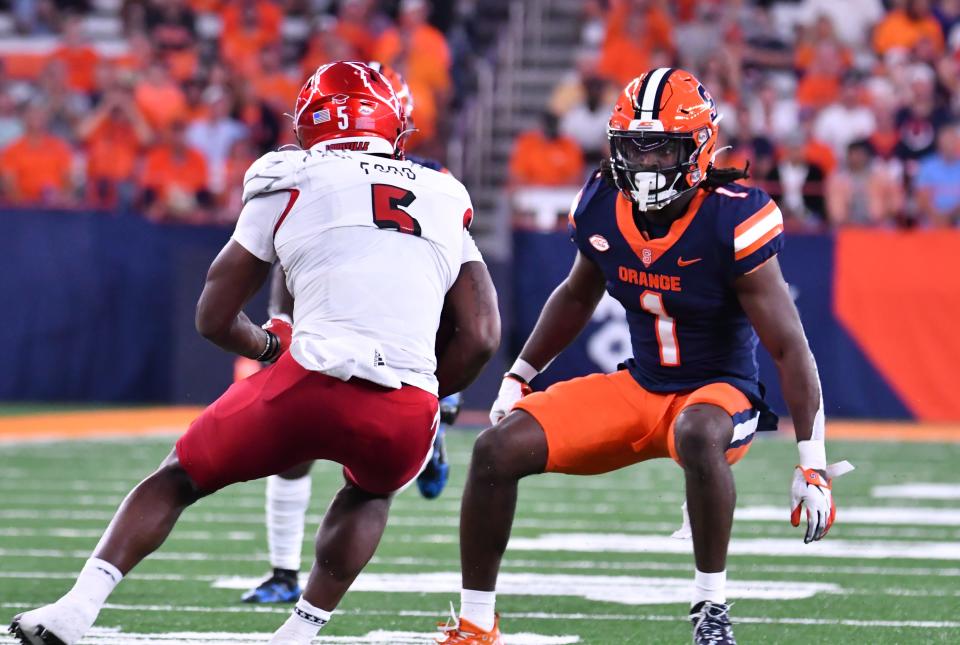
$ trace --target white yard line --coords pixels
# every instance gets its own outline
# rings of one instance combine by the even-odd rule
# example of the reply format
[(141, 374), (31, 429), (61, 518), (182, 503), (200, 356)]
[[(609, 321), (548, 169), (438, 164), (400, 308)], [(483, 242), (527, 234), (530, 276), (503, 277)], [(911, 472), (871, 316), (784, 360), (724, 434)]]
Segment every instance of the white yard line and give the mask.
[[(644, 577), (625, 575), (586, 575), (502, 572), (497, 581), (497, 592), (504, 595), (581, 597), (586, 600), (633, 605), (653, 605), (688, 602), (692, 589), (692, 578)], [(351, 586), (351, 592), (438, 593), (456, 594), (460, 587), (461, 577), (459, 571), (427, 573), (362, 573)], [(736, 599), (777, 599), (781, 600), (809, 598), (821, 593), (842, 594), (842, 588), (837, 584), (797, 581), (730, 580), (727, 586), (727, 596)], [(258, 584), (259, 578), (234, 576), (222, 578), (212, 583), (215, 588), (242, 590), (250, 589)]]
[[(89, 529), (81, 529), (61, 527), (52, 527), (48, 528), (0, 528), (0, 537), (47, 537), (71, 539), (83, 539), (100, 538), (104, 532), (103, 528)], [(198, 540), (202, 541), (209, 540), (252, 541), (263, 538), (252, 532), (246, 531), (221, 531), (217, 532), (207, 531), (175, 530), (171, 537), (173, 539)]]
[[(119, 629), (103, 628), (94, 628), (81, 640), (79, 645), (124, 645), (140, 643), (176, 643), (180, 645), (231, 645), (247, 643), (264, 643), (270, 639), (272, 633), (194, 632), (147, 633), (126, 632)], [(361, 636), (325, 636), (321, 634), (310, 641), (314, 645), (420, 645), (433, 642), (438, 632), (417, 632), (376, 630)], [(581, 642), (579, 636), (571, 635), (552, 636), (528, 633), (515, 633), (505, 637), (505, 645), (568, 645)], [(0, 643), (4, 644), (16, 642), (10, 637), (0, 636)]]
[[(739, 616), (733, 615), (736, 623), (868, 627), (885, 628), (960, 629), (960, 621), (906, 620), (869, 620), (851, 619)], [(683, 611), (673, 615), (651, 614), (565, 613), (539, 612), (506, 612), (502, 614), (504, 621), (528, 619), (532, 620), (593, 621), (658, 622), (687, 622), (687, 617)], [(216, 614), (257, 613), (287, 615), (291, 610), (287, 607), (238, 606), (218, 607), (175, 606), (167, 605), (125, 605), (107, 603), (104, 608), (122, 611)], [(447, 611), (401, 610), (338, 610), (338, 615), (365, 616), (393, 616), (442, 619)], [(24, 604), (7, 602), (0, 605), (4, 609), (24, 609)], [(505, 629), (509, 632), (509, 624), (504, 624)]]
[[(820, 542), (805, 544), (798, 537), (792, 539), (780, 538), (733, 538), (728, 552), (732, 555), (746, 555), (872, 559), (901, 558), (911, 559), (960, 560), (960, 542), (932, 542), (845, 540), (828, 538)], [(632, 553), (688, 554), (693, 550), (689, 540), (679, 540), (664, 536), (604, 533), (547, 533), (534, 538), (516, 537), (510, 540), (508, 550), (534, 551), (567, 551), (600, 553), (609, 552)]]
[(897, 485), (874, 486), (871, 490), (871, 497), (883, 499), (925, 499), (960, 500), (960, 484), (950, 483), (905, 483)]

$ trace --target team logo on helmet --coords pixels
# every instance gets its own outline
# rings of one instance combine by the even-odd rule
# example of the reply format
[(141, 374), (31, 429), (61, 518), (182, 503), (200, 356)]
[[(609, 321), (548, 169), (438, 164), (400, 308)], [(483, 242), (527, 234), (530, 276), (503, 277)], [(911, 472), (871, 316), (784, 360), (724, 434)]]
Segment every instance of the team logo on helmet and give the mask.
[(712, 121), (716, 122), (718, 115), (715, 101), (707, 89), (702, 84), (698, 84), (697, 90), (699, 94), (710, 109), (710, 117)]

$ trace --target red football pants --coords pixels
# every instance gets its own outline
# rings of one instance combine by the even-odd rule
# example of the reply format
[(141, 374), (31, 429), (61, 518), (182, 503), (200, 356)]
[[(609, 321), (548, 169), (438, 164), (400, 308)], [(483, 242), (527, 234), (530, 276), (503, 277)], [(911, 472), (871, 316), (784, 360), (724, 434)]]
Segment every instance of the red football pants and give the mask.
[(346, 382), (302, 368), (287, 352), (273, 365), (233, 385), (193, 422), (175, 446), (179, 461), (199, 488), (208, 493), (234, 483), (274, 475), (305, 461), (323, 459), (343, 464), (346, 477), (364, 491), (381, 495), (398, 490), (418, 475), (430, 452), (438, 420), (437, 396), (408, 384), (395, 391), (357, 378)]

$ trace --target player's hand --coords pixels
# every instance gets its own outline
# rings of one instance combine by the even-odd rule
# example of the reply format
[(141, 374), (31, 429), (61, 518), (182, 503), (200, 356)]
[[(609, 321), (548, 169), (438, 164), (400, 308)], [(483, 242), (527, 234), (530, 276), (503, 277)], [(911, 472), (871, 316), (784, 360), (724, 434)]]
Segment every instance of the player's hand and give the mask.
[(848, 462), (843, 461), (821, 470), (796, 466), (791, 491), (791, 524), (795, 527), (800, 525), (801, 509), (806, 508), (807, 528), (803, 542), (808, 543), (822, 539), (830, 529), (836, 517), (836, 507), (832, 492), (832, 479), (854, 469)]
[(508, 373), (504, 377), (496, 399), (491, 409), (489, 417), (494, 426), (505, 416), (510, 412), (516, 402), (533, 391), (530, 385), (525, 382), (518, 377)]
[(292, 341), (293, 328), (290, 320), (285, 316), (275, 316), (262, 326), (263, 329), (275, 335), (279, 343), (279, 348), (270, 359), (269, 362), (275, 362), (284, 352), (288, 350)]

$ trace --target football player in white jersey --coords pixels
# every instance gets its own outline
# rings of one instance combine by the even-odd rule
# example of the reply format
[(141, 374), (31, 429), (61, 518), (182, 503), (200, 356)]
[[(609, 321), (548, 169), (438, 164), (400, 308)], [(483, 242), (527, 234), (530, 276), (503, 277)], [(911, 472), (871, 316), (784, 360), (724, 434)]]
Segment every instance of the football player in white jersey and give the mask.
[[(466, 189), (453, 177), (402, 160), (405, 121), (395, 92), (381, 75), (362, 63), (338, 62), (320, 67), (301, 90), (293, 117), (301, 149), (267, 154), (252, 165), (244, 180), (244, 205), (234, 235), (211, 265), (197, 309), (197, 331), (227, 351), (265, 362), (280, 356), (268, 369), (234, 384), (195, 420), (165, 461), (127, 496), (71, 590), (55, 603), (16, 616), (10, 628), (22, 644), (73, 645), (89, 630), (114, 587), (130, 570), (162, 544), (185, 507), (227, 485), (274, 474), (309, 459), (326, 459), (343, 464), (345, 481), (324, 516), (316, 541), (316, 559), (302, 598), (270, 642), (276, 645), (306, 645), (318, 632), (374, 552), (385, 526), (392, 495), (414, 479), (431, 452), (438, 419), (438, 396), (459, 391), (474, 379), (499, 344), (499, 319), (493, 287), (485, 271), (470, 270), (483, 262), (466, 229), (474, 215)], [(267, 330), (252, 323), (240, 309), (265, 281), (276, 258), (284, 268), (294, 301), (294, 327), (274, 322)], [(435, 340), (443, 308), (451, 313), (455, 331), (436, 357)]]
[[(268, 477), (266, 484), (266, 521), (269, 561), (272, 571), (267, 577), (240, 597), (244, 603), (293, 603), (300, 597), (299, 573), (307, 512), (310, 503), (312, 481), (310, 473), (314, 461), (307, 461), (281, 473)], [(457, 392), (440, 400), (440, 424), (434, 440), (433, 453), (426, 466), (416, 479), (417, 488), (424, 497), (430, 499), (438, 497), (444, 488), (449, 474), (444, 438), (445, 428), (453, 424), (458, 414), (462, 396)], [(286, 277), (280, 265), (275, 265), (271, 278), (268, 317), (277, 320), (276, 324), (292, 322), (293, 298), (286, 286)], [(407, 83), (395, 69), (376, 61), (366, 63), (390, 82), (400, 101), (401, 109), (409, 127), (413, 126), (414, 99)], [(264, 364), (238, 356), (236, 374), (238, 380), (258, 371)], [(436, 161), (406, 155), (407, 159), (425, 167), (444, 172), (448, 171)], [(466, 264), (468, 270), (486, 272), (485, 265), (481, 263)]]

